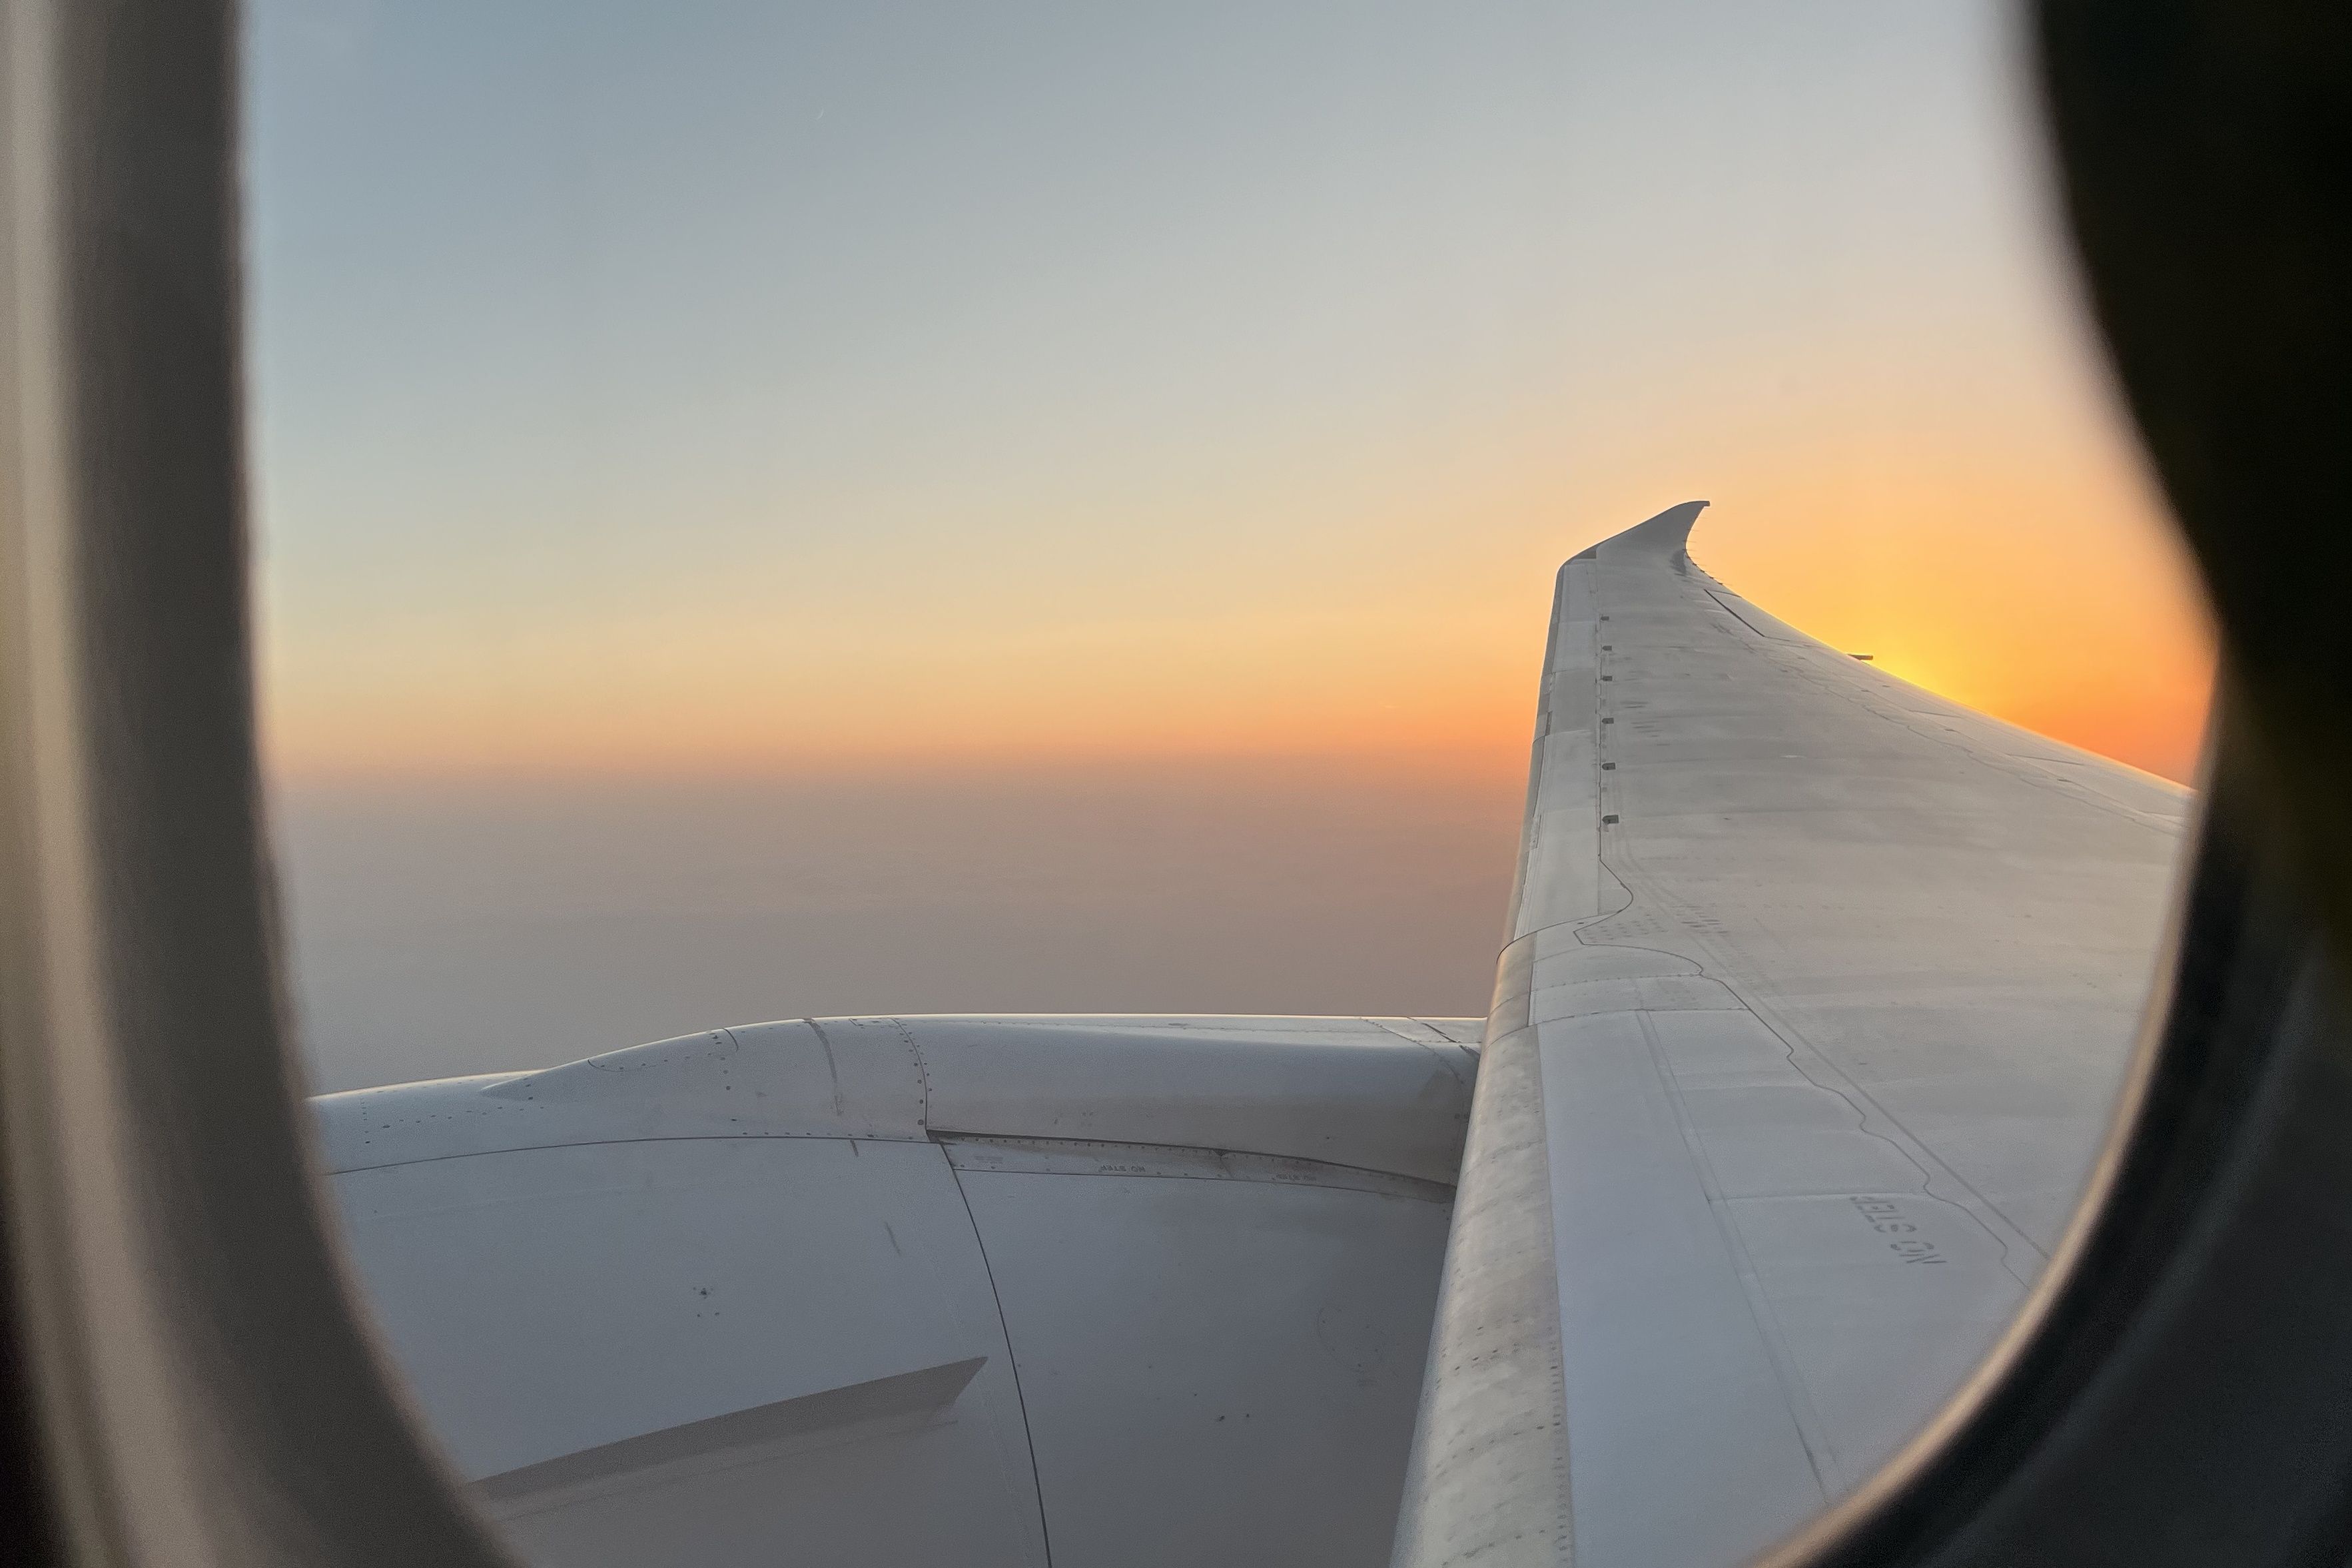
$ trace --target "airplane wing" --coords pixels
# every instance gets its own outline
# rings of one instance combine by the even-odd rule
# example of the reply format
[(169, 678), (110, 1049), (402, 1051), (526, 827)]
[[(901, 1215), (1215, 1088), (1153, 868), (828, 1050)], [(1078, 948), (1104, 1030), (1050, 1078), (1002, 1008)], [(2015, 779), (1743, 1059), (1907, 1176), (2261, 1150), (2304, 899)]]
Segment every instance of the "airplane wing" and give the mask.
[(1543, 680), (1518, 885), (1496, 984), (1396, 1552), (1398, 1564), (1568, 1563), (1585, 1568), (1733, 1564), (1764, 1549), (1863, 1479), (1935, 1410), (2010, 1319), (2057, 1243), (2106, 1127), (2153, 970), (2189, 796), (2162, 781), (1972, 713), (1808, 638), (1723, 588), (1687, 556), (1700, 501), (1675, 508), (1572, 559), (1560, 571)]
[(1727, 1568), (1854, 1485), (1953, 1388), (2044, 1266), (2102, 1135), (2149, 977), (2187, 796), (2164, 783), (1974, 715), (1801, 636), (1722, 588), (1687, 559), (1693, 503), (1590, 550), (1562, 569), (1543, 679), (1520, 873), (1489, 1019), (808, 1018), (717, 1030), (546, 1069), (327, 1096), (316, 1102), (324, 1158), (365, 1303), (448, 1458), (527, 1561), (549, 1568), (805, 1562), (1127, 1568), (1361, 1568), (1453, 1564)]

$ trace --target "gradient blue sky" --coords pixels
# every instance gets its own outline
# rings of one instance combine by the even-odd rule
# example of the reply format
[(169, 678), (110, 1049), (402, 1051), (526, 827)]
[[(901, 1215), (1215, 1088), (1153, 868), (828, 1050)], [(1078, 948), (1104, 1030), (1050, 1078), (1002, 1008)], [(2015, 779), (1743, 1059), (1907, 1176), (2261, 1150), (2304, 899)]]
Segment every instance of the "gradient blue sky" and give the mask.
[[(1043, 801), (1072, 778), (1143, 815), (1166, 777), (1209, 777), (1184, 852), (1236, 875), (1155, 913), (1151, 941), (1113, 965), (1145, 1007), (1480, 1010), (1503, 894), (1552, 566), (1582, 545), (1687, 496), (1715, 502), (1693, 546), (1704, 565), (1791, 621), (1965, 700), (2177, 776), (2190, 766), (2209, 659), (2204, 631), (2073, 308), (2006, 9), (1979, 0), (1874, 0), (898, 5), (254, 0), (249, 96), (253, 358), (269, 749), (286, 801), (298, 955), (314, 1038), (352, 1044), (331, 1076), (389, 1075), (401, 1041), (433, 1037), (436, 1070), (628, 1043), (582, 1032), (711, 1025), (708, 963), (643, 959), (622, 1007), (575, 1006), (538, 1034), (479, 1027), (433, 996), (486, 996), (533, 943), (606, 973), (572, 868), (597, 864), (602, 910), (693, 789), (789, 836), (740, 794), (926, 779), (939, 811), (1026, 778)], [(797, 1012), (954, 1005), (908, 975), (988, 973), (992, 1005), (1107, 1005), (1034, 930), (1020, 947), (988, 928), (1030, 863), (1056, 910), (1105, 910), (1137, 867), (1008, 807), (972, 829), (1035, 840), (969, 884), (965, 916), (875, 916), (866, 946), (730, 1003)], [(1402, 812), (1385, 854), (1425, 871), (1442, 841), (1493, 882), (1491, 916), (1456, 887), (1415, 927), (1410, 878), (1329, 887), (1328, 947), (1391, 956), (1283, 984), (1234, 966), (1231, 905), (1286, 816), (1245, 797), (1306, 758), (1347, 805)], [(465, 870), (484, 823), (530, 819), (580, 829), (512, 870), (530, 897)], [(860, 881), (898, 852), (874, 826), (839, 834), (821, 875), (785, 855), (775, 898)], [(577, 804), (622, 780), (643, 816)], [(1306, 911), (1286, 908), (1253, 948), (1276, 952)]]
[[(912, 5), (357, 4), (261, 0), (254, 16), (255, 341), (276, 734), (289, 767), (796, 765), (848, 756), (1486, 745), (1517, 738), (1549, 564), (1587, 541), (1690, 493), (1717, 502), (1698, 547), (1717, 571), (1798, 619), (1998, 708), (2045, 651), (2018, 621), (2020, 574), (1972, 574), (1970, 552), (2048, 549), (2037, 609), (2104, 563), (2135, 588), (2162, 574), (2045, 231), (2000, 9), (1980, 4)], [(2131, 645), (2178, 603), (2100, 614), (2099, 631)], [(948, 659), (971, 685), (950, 696), (930, 676)], [(1432, 621), (1408, 654), (1397, 617)]]

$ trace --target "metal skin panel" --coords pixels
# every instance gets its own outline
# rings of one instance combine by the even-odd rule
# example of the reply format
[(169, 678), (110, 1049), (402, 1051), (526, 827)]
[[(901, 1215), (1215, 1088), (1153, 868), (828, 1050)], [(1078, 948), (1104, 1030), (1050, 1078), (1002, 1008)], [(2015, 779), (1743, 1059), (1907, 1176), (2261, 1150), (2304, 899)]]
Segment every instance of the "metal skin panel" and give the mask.
[(431, 1426), (519, 1553), (544, 1568), (772, 1563), (780, 1552), (832, 1564), (1376, 1563), (1397, 1506), (1476, 1058), (1470, 1020), (1140, 1018), (807, 1019), (709, 1031), (548, 1069), (352, 1092), (313, 1101), (349, 1251), (372, 1313)]
[(1392, 1172), (1451, 1184), (1458, 1166), (1475, 1063), (1469, 1050), (1418, 1020), (1199, 1018), (1171, 1020), (1108, 1018), (904, 1019), (922, 1062), (929, 1089), (928, 1124), (936, 1131), (1090, 1139), (1138, 1143), (1199, 1144)]
[(962, 1173), (1019, 1362), (1058, 1568), (1344, 1568), (1381, 1562), (1388, 1551), (1419, 1391), (1451, 1204), (1337, 1187), (1147, 1176), (1085, 1176), (968, 1170)]
[[(1967, 711), (1804, 637), (1731, 594), (1689, 563), (1685, 541), (1704, 503), (1686, 503), (1609, 541), (1562, 567), (1539, 712), (1519, 894), (1503, 958), (1395, 1561), (1417, 1568), (1464, 1563), (1726, 1568), (1767, 1548), (1865, 1480), (1950, 1394), (2017, 1311), (2057, 1246), (2106, 1131), (2155, 966), (2189, 797), (2163, 782)], [(1588, 807), (1598, 831), (1560, 831)], [(1548, 1283), (1556, 1317), (1529, 1310)]]
[[(807, 1542), (824, 1562), (952, 1561), (1006, 1565), (1045, 1562), (1018, 1391), (982, 1258), (951, 1169), (933, 1144), (809, 1139), (625, 1141), (435, 1160), (350, 1173), (338, 1179), (348, 1247), (383, 1336), (462, 1475), (488, 1488), (527, 1555), (541, 1563), (632, 1564), (659, 1558), (704, 1563), (771, 1563), (780, 1542)], [(577, 1479), (558, 1474), (520, 1486), (504, 1479), (616, 1443), (975, 1361), (980, 1364), (934, 1399), (845, 1401), (814, 1421), (773, 1421)]]

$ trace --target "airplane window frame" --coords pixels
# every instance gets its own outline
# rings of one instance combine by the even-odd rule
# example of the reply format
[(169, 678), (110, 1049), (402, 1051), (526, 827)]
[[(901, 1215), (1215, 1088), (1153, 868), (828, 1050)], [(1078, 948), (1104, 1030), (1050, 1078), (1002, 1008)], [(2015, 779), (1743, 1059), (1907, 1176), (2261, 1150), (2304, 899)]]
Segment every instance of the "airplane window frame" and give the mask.
[[(27, 1560), (489, 1564), (505, 1561), (402, 1405), (360, 1323), (321, 1213), (289, 1068), (253, 728), (244, 512), (235, 6), (154, 0), (10, 0), (0, 17), (6, 89), (7, 477), (0, 518), (0, 793), (7, 825), (0, 901), (0, 1122), (7, 1329), (0, 1386), (0, 1460), (19, 1505), (0, 1540)], [(2337, 255), (2352, 205), (2329, 181), (2352, 64), (2320, 4), (2042, 0), (2036, 21), (2071, 216), (2119, 375), (2215, 600), (2229, 667), (2169, 987), (2153, 1002), (2136, 1087), (2068, 1255), (2002, 1349), (1898, 1462), (1773, 1558), (1776, 1566), (1889, 1564), (2341, 1561), (2352, 1541), (2352, 1247), (2343, 1247), (2352, 1193), (2352, 1042), (2335, 979), (2352, 948), (2352, 821), (2335, 807), (2352, 781), (2352, 624), (2335, 603), (2349, 543), (2330, 534), (2326, 503), (2343, 491), (2347, 310), (2309, 257)]]

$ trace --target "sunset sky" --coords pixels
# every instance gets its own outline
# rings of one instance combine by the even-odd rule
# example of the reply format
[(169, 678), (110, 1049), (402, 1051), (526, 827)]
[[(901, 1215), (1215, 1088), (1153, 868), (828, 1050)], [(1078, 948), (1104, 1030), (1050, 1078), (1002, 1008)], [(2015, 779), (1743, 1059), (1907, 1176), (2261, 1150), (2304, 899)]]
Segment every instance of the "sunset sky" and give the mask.
[[(2210, 656), (2200, 616), (2075, 313), (2004, 7), (1977, 0), (1699, 0), (1057, 4), (256, 0), (249, 100), (254, 378), (268, 748), (288, 806), (298, 952), (330, 968), (388, 940), (365, 913), (305, 936), (304, 909), (357, 910), (364, 802), (401, 798), (406, 830), (490, 789), (515, 820), (580, 789), (929, 778), (940, 791), (1212, 768), (1224, 791), (1308, 764), (1383, 800), (1454, 790), (1426, 821), (1468, 822), (1499, 922), (1553, 569), (1564, 556), (1676, 500), (1711, 500), (1693, 554), (1727, 584), (1810, 632), (1987, 710), (2178, 778), (2192, 769)], [(1323, 1007), (1187, 963), (1134, 1005)], [(1482, 1010), (1492, 931), (1445, 930), (1445, 1000), (1406, 1011)], [(319, 1028), (431, 985), (428, 968), (309, 996)], [(1248, 861), (1263, 846), (1201, 820), (1195, 855)]]

